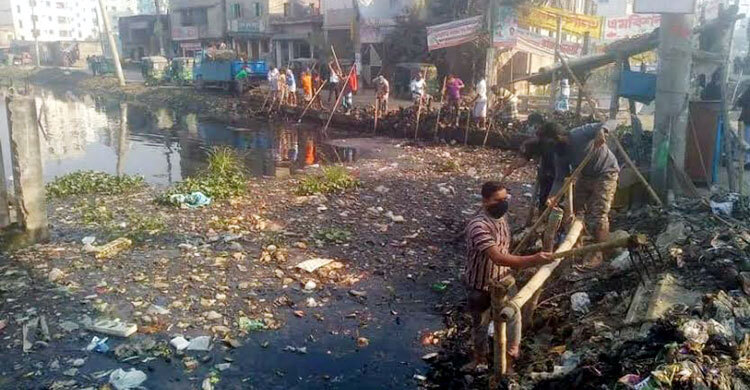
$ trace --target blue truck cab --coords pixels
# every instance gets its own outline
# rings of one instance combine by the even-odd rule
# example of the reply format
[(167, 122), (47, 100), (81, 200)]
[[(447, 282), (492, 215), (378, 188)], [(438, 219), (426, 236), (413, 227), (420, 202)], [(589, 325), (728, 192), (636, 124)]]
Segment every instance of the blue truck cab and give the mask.
[[(260, 84), (267, 77), (268, 67), (265, 61), (254, 61), (248, 62), (235, 59), (212, 59), (207, 57), (205, 51), (201, 51), (196, 54), (193, 66), (193, 75), (196, 88), (201, 89), (208, 87), (217, 87), (241, 95), (246, 91)], [(238, 77), (242, 72), (244, 68), (244, 77)]]

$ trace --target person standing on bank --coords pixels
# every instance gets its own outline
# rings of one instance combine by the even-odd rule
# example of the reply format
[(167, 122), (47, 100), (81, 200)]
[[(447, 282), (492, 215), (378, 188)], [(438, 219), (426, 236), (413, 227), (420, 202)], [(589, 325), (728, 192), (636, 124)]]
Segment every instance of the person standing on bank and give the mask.
[[(610, 231), (609, 214), (617, 187), (620, 169), (616, 157), (606, 144), (606, 137), (610, 130), (615, 130), (617, 125), (615, 119), (603, 123), (588, 124), (566, 132), (559, 124), (553, 121), (545, 122), (540, 131), (540, 139), (549, 147), (555, 148), (555, 179), (547, 203), (557, 203), (558, 199), (553, 198), (561, 188), (566, 177), (577, 168), (593, 148), (593, 157), (583, 169), (574, 186), (573, 202), (576, 215), (584, 218), (596, 241), (600, 243), (608, 240)], [(603, 253), (597, 252), (588, 257), (582, 268), (597, 269), (603, 262)]]
[[(509, 253), (512, 236), (506, 215), (510, 207), (511, 197), (506, 188), (499, 182), (485, 182), (481, 189), (483, 210), (470, 221), (465, 230), (466, 242), (466, 265), (463, 277), (468, 296), (468, 309), (472, 318), (472, 332), (473, 348), (472, 361), (462, 367), (463, 372), (487, 369), (489, 311), (491, 304), (489, 289), (493, 281), (499, 281), (514, 270), (544, 265), (552, 262), (551, 254), (542, 252), (529, 256), (517, 256)], [(510, 322), (508, 328), (508, 354), (511, 361), (519, 356), (520, 340), (516, 339), (514, 330), (517, 325), (517, 316), (515, 321)]]

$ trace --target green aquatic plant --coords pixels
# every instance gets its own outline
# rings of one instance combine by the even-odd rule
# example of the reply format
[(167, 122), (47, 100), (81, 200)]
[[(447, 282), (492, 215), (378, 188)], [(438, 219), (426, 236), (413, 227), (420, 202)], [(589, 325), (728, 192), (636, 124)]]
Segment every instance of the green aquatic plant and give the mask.
[(322, 174), (305, 176), (300, 182), (296, 191), (297, 194), (303, 196), (318, 194), (327, 194), (347, 191), (359, 187), (360, 183), (358, 179), (351, 174), (344, 166), (332, 166), (323, 168)]
[(195, 176), (187, 178), (175, 185), (160, 196), (157, 201), (163, 204), (171, 204), (170, 197), (175, 194), (189, 194), (195, 192), (201, 192), (207, 196), (218, 200), (227, 199), (245, 194), (247, 187), (247, 179), (242, 156), (236, 150), (229, 147), (214, 147), (208, 155), (206, 168), (202, 170)]
[(94, 171), (77, 171), (72, 173), (61, 176), (46, 185), (47, 196), (53, 198), (60, 198), (77, 195), (116, 195), (135, 192), (145, 187), (145, 183), (144, 178), (140, 176), (124, 175), (118, 176), (102, 172)]

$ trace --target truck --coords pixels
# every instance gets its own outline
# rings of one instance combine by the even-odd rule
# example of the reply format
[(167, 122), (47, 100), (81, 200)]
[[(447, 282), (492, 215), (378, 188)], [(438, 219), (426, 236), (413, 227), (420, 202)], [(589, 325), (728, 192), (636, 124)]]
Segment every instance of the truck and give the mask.
[(241, 95), (248, 90), (258, 85), (267, 78), (268, 68), (265, 61), (253, 61), (249, 62), (239, 60), (234, 52), (230, 50), (215, 51), (211, 52), (204, 50), (197, 53), (193, 65), (194, 86), (199, 90), (208, 87), (217, 87)]

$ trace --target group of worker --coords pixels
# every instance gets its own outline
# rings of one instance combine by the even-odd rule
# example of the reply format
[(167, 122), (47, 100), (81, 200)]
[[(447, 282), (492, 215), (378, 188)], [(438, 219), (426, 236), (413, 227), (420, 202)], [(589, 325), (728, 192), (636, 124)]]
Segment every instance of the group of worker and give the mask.
[[(609, 236), (609, 213), (617, 185), (620, 168), (615, 156), (606, 144), (606, 135), (617, 127), (615, 121), (585, 125), (568, 131), (554, 121), (546, 120), (539, 114), (531, 114), (527, 125), (532, 138), (523, 144), (519, 161), (504, 172), (506, 177), (521, 165), (522, 161), (537, 160), (539, 185), (538, 204), (539, 209), (556, 206), (561, 200), (557, 195), (565, 179), (591, 154), (576, 180), (573, 189), (573, 211), (576, 217), (583, 218), (597, 242), (607, 241)], [(545, 265), (553, 261), (551, 253), (541, 252), (530, 255), (519, 255), (511, 252), (512, 233), (506, 216), (512, 206), (512, 193), (503, 183), (492, 181), (484, 184), (481, 189), (482, 209), (468, 224), (465, 230), (466, 246), (466, 262), (463, 277), (467, 292), (467, 308), (471, 315), (473, 348), (472, 359), (462, 370), (470, 372), (487, 368), (489, 311), (491, 303), (490, 286), (517, 270)], [(520, 340), (515, 331), (520, 316), (515, 316), (508, 325), (508, 361), (512, 363), (519, 355)], [(582, 272), (596, 271), (602, 265), (605, 254), (600, 252), (589, 255), (578, 269)], [(516, 291), (511, 289), (510, 296), (515, 295)], [(536, 305), (531, 302), (526, 305)]]

